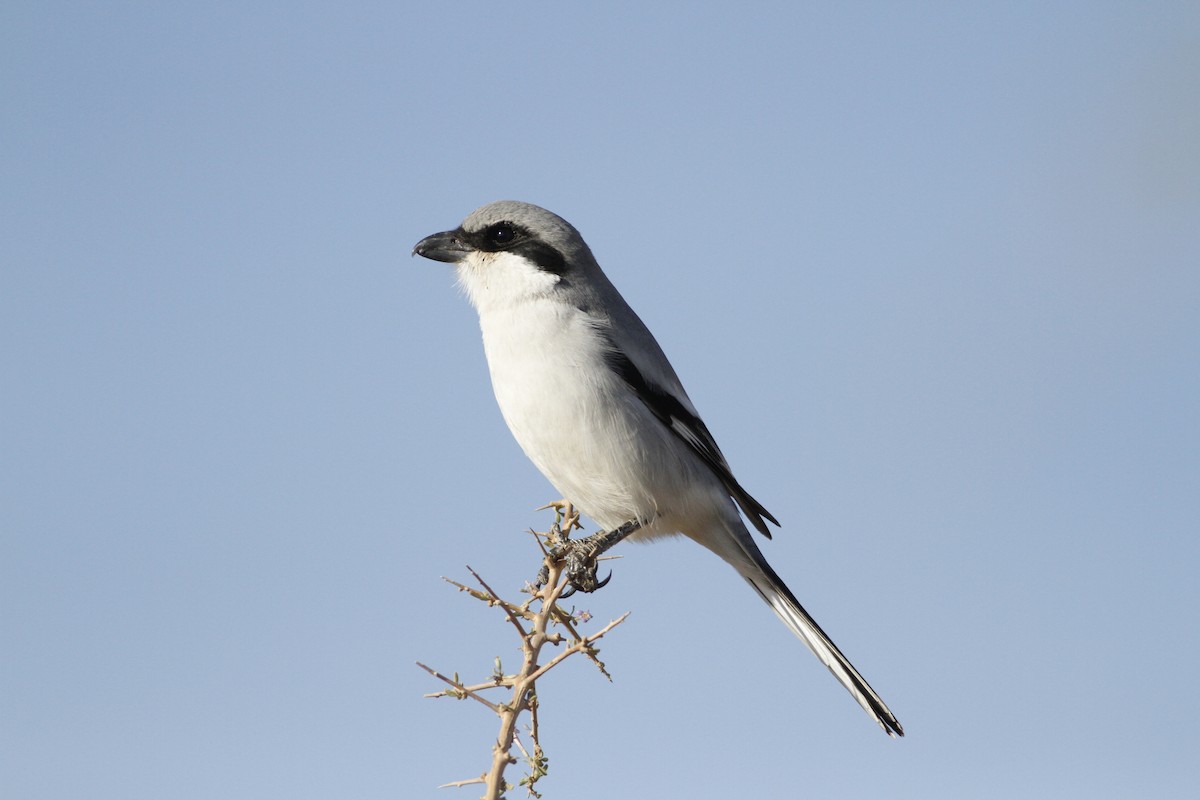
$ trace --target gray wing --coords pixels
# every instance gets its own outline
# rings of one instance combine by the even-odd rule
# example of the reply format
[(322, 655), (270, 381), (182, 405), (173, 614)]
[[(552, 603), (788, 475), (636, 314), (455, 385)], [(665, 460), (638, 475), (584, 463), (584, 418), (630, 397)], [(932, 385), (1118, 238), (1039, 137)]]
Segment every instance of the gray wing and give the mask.
[[(715, 440), (686, 397), (682, 397), (651, 380), (617, 344), (610, 335), (604, 333), (609, 345), (605, 354), (607, 364), (634, 392), (647, 408), (685, 444), (710, 468), (755, 528), (769, 539), (771, 534), (766, 524), (766, 519), (778, 526), (779, 522), (737, 482)], [(659, 350), (660, 359), (666, 361)]]

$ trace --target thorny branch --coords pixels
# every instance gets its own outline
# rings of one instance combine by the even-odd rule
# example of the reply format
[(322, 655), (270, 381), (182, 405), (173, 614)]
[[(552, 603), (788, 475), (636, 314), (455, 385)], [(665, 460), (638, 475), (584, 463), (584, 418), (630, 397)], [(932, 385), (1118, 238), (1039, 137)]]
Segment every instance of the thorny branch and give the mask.
[[(522, 665), (516, 674), (505, 675), (498, 657), (491, 677), (486, 681), (470, 685), (461, 682), (457, 674), (450, 678), (418, 661), (418, 666), (451, 687), (425, 696), (475, 700), (488, 708), (501, 719), (500, 730), (493, 747), (490, 769), (480, 776), (445, 784), (440, 788), (486, 784), (483, 800), (499, 800), (510, 786), (503, 777), (506, 767), (518, 761), (511, 752), (515, 744), (530, 770), (519, 782), (532, 797), (542, 797), (535, 789), (536, 782), (546, 774), (548, 762), (539, 742), (537, 680), (571, 656), (581, 653), (591, 660), (605, 677), (612, 679), (599, 657), (596, 642), (628, 617), (626, 613), (594, 633), (582, 636), (576, 626), (587, 617), (577, 617), (557, 604), (566, 586), (562, 563), (553, 561), (539, 537), (544, 560), (545, 581), (540, 588), (528, 587), (531, 597), (520, 604), (502, 599), (473, 569), (467, 567), (480, 589), (445, 578), (449, 583), (478, 600), (501, 608), (521, 640)], [(578, 514), (566, 502), (549, 504), (556, 511), (556, 520), (548, 534), (540, 534), (552, 544), (567, 538), (573, 529), (580, 528)], [(530, 714), (529, 735), (532, 748), (528, 750), (517, 736), (518, 723), (524, 711)], [(496, 703), (481, 696), (486, 690), (511, 688), (508, 703)], [(565, 642), (566, 648), (542, 665), (539, 661), (544, 645), (562, 646)], [(552, 630), (557, 625), (563, 632)]]

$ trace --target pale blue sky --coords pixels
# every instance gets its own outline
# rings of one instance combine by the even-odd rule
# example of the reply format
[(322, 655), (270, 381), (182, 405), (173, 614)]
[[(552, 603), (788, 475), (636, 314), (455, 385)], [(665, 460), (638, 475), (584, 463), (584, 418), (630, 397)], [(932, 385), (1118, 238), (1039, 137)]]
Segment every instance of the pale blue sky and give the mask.
[(0, 796), (15, 798), (474, 798), (478, 791), (433, 788), (484, 770), (496, 724), (476, 705), (422, 700), (435, 686), (413, 661), (476, 677), (516, 651), (503, 622), (440, 584), (469, 563), (498, 587), (517, 587), (537, 566), (521, 530), (549, 521), (531, 510), (554, 495), (511, 440), (492, 401), (474, 317), (445, 266), (408, 257), (413, 242), (497, 198), (536, 201), (575, 222), (618, 287), (656, 333), (745, 486), (783, 522), (766, 555), (900, 717), (909, 736), (890, 742), (728, 567), (687, 541), (626, 548), (609, 588), (579, 602), (600, 620), (634, 612), (603, 649), (615, 683), (570, 665), (541, 687), (549, 798), (1185, 797), (1200, 781), (1196, 664), (1200, 657), (1200, 12), (1194, 3), (660, 4), (452, 3), (7, 4), (0, 11), (0, 648)]

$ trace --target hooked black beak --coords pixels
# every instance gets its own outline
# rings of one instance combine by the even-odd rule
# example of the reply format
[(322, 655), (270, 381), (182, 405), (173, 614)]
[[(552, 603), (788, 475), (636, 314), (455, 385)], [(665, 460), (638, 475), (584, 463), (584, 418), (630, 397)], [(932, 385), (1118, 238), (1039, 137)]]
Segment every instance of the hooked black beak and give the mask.
[(416, 244), (412, 253), (423, 257), (442, 262), (453, 263), (459, 262), (474, 249), (464, 241), (460, 229), (433, 234), (423, 239)]

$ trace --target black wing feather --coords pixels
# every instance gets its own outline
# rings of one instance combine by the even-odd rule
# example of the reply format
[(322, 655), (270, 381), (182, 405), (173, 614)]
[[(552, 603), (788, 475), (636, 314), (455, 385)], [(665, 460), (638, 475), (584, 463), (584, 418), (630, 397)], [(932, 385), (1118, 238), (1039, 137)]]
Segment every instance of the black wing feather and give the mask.
[(770, 540), (771, 534), (764, 520), (768, 520), (779, 527), (779, 522), (737, 482), (713, 437), (701, 419), (690, 411), (672, 394), (649, 382), (628, 356), (613, 345), (609, 348), (605, 355), (609, 367), (629, 385), (650, 411), (698, 456), (714, 473), (756, 529)]

